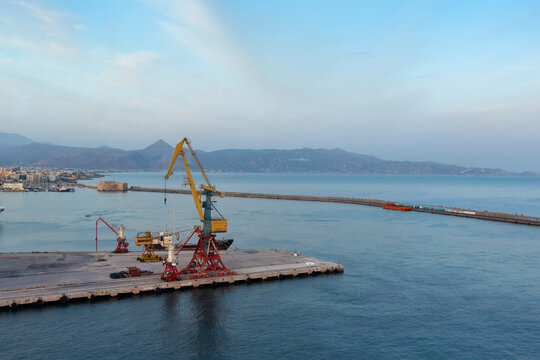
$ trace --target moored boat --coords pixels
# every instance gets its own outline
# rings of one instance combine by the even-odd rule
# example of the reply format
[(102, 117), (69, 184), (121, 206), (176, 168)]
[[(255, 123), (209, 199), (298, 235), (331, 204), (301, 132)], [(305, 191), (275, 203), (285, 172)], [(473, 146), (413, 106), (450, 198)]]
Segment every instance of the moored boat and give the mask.
[[(223, 239), (221, 240), (215, 240), (215, 243), (218, 250), (227, 250), (233, 242), (233, 239)], [(197, 248), (197, 244), (186, 244), (182, 249), (182, 251), (193, 251)]]
[(404, 211), (411, 211), (411, 207), (407, 205), (400, 204), (396, 204), (392, 202), (387, 202), (384, 206), (383, 204), (383, 209), (391, 210)]

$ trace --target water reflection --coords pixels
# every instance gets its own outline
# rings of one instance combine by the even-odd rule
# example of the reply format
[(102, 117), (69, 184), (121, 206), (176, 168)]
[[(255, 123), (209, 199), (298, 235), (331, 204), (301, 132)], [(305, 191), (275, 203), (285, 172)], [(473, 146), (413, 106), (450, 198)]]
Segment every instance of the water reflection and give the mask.
[(164, 296), (164, 305), (163, 320), (166, 325), (167, 333), (164, 345), (181, 352), (187, 352), (187, 355), (199, 358), (219, 358), (226, 348), (225, 310), (220, 297), (225, 293), (220, 289), (194, 289), (186, 291), (170, 293)]
[(194, 340), (190, 343), (197, 348), (192, 348), (193, 352), (197, 354), (199, 358), (213, 356), (217, 356), (223, 352), (223, 346), (225, 343), (225, 336), (224, 325), (222, 321), (225, 315), (220, 301), (218, 292), (213, 289), (196, 289), (190, 293), (193, 304), (194, 316), (197, 322), (194, 331)]

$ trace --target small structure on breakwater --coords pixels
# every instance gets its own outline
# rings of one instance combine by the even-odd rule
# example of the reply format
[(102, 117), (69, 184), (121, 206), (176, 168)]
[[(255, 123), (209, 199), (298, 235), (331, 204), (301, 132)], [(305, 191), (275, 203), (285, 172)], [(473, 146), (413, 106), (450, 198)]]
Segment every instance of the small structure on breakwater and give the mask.
[(109, 192), (121, 191), (122, 192), (128, 191), (128, 186), (127, 182), (105, 181), (99, 181), (97, 188), (98, 191)]

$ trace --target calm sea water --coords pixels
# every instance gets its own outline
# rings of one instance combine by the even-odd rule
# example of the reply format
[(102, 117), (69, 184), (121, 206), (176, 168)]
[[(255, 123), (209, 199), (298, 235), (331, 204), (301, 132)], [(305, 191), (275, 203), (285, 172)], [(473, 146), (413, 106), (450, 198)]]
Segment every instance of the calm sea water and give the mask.
[[(224, 359), (329, 358), (462, 358), (479, 359), (514, 358), (538, 358), (540, 350), (540, 228), (428, 214), (395, 212), (353, 205), (250, 199), (218, 198), (218, 208), (229, 220), (230, 234), (238, 248), (273, 248), (294, 251), (344, 264), (345, 274), (136, 297), (86, 304), (0, 313), (0, 359), (127, 358), (163, 357)], [(126, 225), (128, 239), (144, 229), (184, 229), (198, 223), (191, 196), (169, 194), (167, 206), (163, 204), (163, 194), (134, 192), (109, 194), (78, 188), (75, 193), (0, 193), (0, 204), (8, 208), (0, 217), (0, 252), (26, 251), (91, 250), (95, 248), (95, 219), (99, 214), (114, 223)], [(233, 174), (209, 174), (219, 190), (362, 197), (503, 211), (540, 216), (540, 179), (533, 177), (469, 177), (349, 175)], [(162, 173), (114, 173), (105, 178), (126, 181), (131, 185), (163, 187)], [(100, 227), (99, 248), (113, 250), (115, 243), (114, 234)], [(175, 174), (167, 187), (179, 187), (183, 174)]]

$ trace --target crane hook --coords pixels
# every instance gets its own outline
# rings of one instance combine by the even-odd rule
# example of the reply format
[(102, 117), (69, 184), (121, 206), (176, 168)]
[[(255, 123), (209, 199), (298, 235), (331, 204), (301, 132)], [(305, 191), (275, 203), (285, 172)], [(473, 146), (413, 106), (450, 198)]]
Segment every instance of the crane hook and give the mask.
[(165, 206), (167, 202), (166, 191), (166, 181), (167, 181), (165, 178), (164, 183), (164, 202)]

